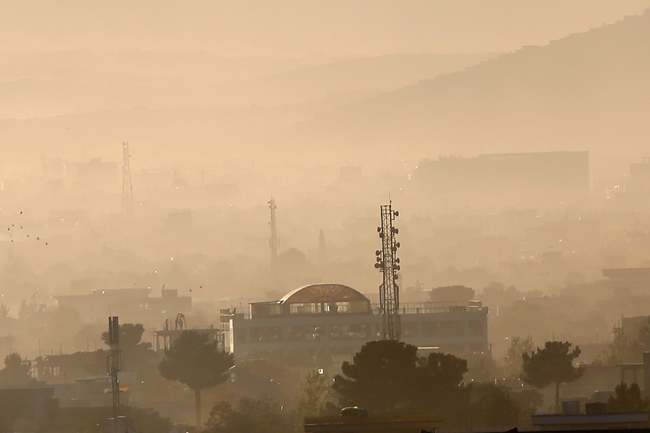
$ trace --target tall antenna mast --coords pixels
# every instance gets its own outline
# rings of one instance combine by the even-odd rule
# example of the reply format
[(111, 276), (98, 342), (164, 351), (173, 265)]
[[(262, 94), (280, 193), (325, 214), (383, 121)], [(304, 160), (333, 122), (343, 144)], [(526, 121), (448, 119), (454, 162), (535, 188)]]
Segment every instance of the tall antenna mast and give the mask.
[(392, 202), (388, 202), (391, 204), (381, 206), (381, 226), (377, 228), (378, 234), (382, 241), (382, 249), (375, 252), (376, 256), (376, 261), (375, 266), (383, 275), (383, 281), (380, 288), (381, 338), (385, 340), (399, 340), (401, 331), (399, 312), (399, 287), (397, 283), (400, 259), (396, 257), (397, 250), (401, 244), (395, 240), (395, 236), (400, 231), (392, 225), (394, 220), (400, 213), (392, 210)]
[(109, 319), (109, 337), (110, 353), (107, 358), (107, 368), (110, 375), (113, 401), (113, 433), (118, 433), (118, 423), (120, 408), (120, 390), (118, 372), (123, 369), (123, 363), (122, 352), (120, 349), (120, 343), (119, 339), (120, 333), (119, 321), (118, 316), (111, 316)]
[(128, 142), (123, 142), (123, 168), (122, 172), (123, 176), (123, 210), (124, 214), (128, 217), (132, 217), (134, 212), (133, 203), (133, 197), (131, 177), (130, 164), (130, 157), (129, 146)]
[(279, 240), (277, 235), (276, 222), (276, 211), (277, 207), (275, 201), (273, 197), (270, 198), (272, 199), (268, 202), (271, 213), (271, 218), (269, 223), (271, 230), (271, 236), (269, 240), (269, 244), (271, 251), (271, 266), (275, 276), (277, 277), (278, 250), (279, 246)]

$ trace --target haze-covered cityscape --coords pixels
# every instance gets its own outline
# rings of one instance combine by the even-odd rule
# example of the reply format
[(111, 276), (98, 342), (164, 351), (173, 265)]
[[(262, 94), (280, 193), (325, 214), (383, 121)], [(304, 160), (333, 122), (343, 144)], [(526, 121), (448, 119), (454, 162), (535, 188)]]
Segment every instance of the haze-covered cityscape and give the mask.
[(353, 432), (465, 432), (650, 429), (650, 23), (650, 0), (504, 0), (248, 1), (88, 2), (61, 0), (57, 2), (0, 2), (0, 360), (0, 432), (126, 433)]

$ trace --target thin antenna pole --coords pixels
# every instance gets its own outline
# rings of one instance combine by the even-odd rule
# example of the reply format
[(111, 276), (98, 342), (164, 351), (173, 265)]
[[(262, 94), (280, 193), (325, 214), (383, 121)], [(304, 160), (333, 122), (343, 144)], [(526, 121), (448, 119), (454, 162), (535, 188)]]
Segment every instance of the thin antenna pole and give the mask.
[(271, 218), (269, 223), (271, 231), (271, 235), (269, 240), (269, 244), (271, 251), (271, 265), (274, 276), (277, 282), (277, 275), (278, 271), (277, 267), (278, 263), (278, 258), (279, 240), (277, 235), (276, 220), (276, 211), (277, 207), (275, 201), (272, 196), (269, 202), (268, 202), (271, 213)]
[(130, 157), (129, 146), (128, 142), (123, 142), (123, 168), (122, 172), (123, 176), (123, 211), (126, 216), (130, 218), (132, 217), (134, 212), (133, 201), (133, 196), (131, 176), (130, 165)]

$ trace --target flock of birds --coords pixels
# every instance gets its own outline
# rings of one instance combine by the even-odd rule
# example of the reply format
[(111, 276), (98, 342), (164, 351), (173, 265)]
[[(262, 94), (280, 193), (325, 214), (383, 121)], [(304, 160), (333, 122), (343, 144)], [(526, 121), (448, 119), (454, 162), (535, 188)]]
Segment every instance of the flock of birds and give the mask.
[[(18, 234), (21, 238), (29, 238), (34, 239), (37, 241), (41, 241), (41, 237), (38, 235), (34, 237), (30, 234), (26, 232), (22, 224), (12, 223), (6, 227), (10, 241), (13, 243), (15, 238), (14, 234)], [(20, 210), (19, 215), (22, 219), (24, 212)], [(44, 245), (49, 245), (49, 241), (44, 241)], [(0, 230), (4, 227), (0, 224)]]
[[(40, 235), (33, 236), (33, 234), (28, 233), (22, 224), (14, 222), (5, 226), (7, 230), (9, 238), (11, 243), (13, 243), (15, 238), (18, 239), (19, 237), (23, 239), (29, 238), (41, 242), (46, 246), (49, 246), (49, 242), (43, 239), (42, 239)], [(24, 216), (24, 212), (20, 210), (19, 215), (21, 219)], [(103, 237), (99, 233), (95, 233), (99, 239)], [(202, 289), (204, 285), (199, 285), (198, 289)], [(0, 225), (0, 234), (2, 230), (3, 226), (4, 225)], [(189, 292), (194, 292), (190, 287)]]

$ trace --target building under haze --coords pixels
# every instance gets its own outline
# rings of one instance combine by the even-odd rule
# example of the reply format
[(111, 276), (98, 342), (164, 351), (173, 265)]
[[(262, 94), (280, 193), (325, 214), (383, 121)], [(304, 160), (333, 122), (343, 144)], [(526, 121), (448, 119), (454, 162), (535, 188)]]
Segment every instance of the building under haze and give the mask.
[[(236, 359), (252, 359), (270, 357), (288, 357), (295, 359), (325, 355), (349, 356), (358, 351), (365, 342), (379, 339), (381, 319), (378, 306), (371, 305), (368, 298), (353, 288), (338, 284), (316, 284), (302, 287), (288, 293), (278, 301), (251, 303), (247, 314), (229, 310), (222, 312), (222, 320), (226, 328), (227, 342)], [(402, 304), (400, 310), (401, 315), (402, 341), (419, 347), (436, 348), (445, 352), (459, 354), (488, 352), (487, 308), (478, 303), (427, 302), (414, 304)]]
[(443, 201), (469, 203), (481, 206), (547, 206), (587, 199), (590, 189), (589, 164), (589, 152), (564, 152), (553, 152), (496, 154), (486, 154), (473, 158), (441, 156), (438, 160), (423, 160), (414, 174), (413, 179), (433, 197)]
[(125, 323), (131, 321), (138, 323), (144, 320), (159, 320), (169, 314), (190, 313), (192, 306), (192, 299), (188, 296), (179, 296), (177, 289), (162, 289), (160, 297), (150, 297), (152, 288), (124, 288), (118, 289), (92, 290), (89, 294), (67, 295), (54, 296), (58, 303), (59, 308), (68, 308), (76, 310), (79, 314), (83, 321), (98, 321), (102, 324), (108, 315), (119, 315)]
[(102, 161), (101, 158), (91, 158), (88, 162), (78, 163), (75, 164), (75, 185), (80, 188), (88, 190), (110, 190), (115, 188), (119, 185), (118, 180), (118, 161)]

